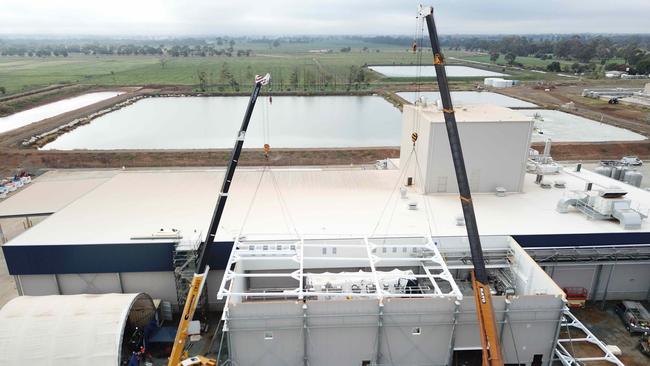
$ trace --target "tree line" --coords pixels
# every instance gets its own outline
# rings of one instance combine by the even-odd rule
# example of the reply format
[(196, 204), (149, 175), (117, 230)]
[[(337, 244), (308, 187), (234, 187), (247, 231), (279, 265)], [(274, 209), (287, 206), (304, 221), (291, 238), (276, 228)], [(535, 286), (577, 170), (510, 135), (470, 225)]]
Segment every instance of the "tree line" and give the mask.
[(211, 42), (203, 41), (193, 41), (186, 43), (160, 44), (156, 45), (143, 43), (132, 43), (122, 44), (111, 42), (102, 43), (62, 44), (43, 44), (39, 42), (26, 43), (8, 42), (4, 43), (0, 42), (0, 56), (46, 57), (67, 57), (71, 54), (96, 55), (138, 55), (183, 57), (196, 56), (200, 57), (213, 56), (252, 56), (254, 52), (250, 49), (235, 49), (236, 40), (219, 38)]

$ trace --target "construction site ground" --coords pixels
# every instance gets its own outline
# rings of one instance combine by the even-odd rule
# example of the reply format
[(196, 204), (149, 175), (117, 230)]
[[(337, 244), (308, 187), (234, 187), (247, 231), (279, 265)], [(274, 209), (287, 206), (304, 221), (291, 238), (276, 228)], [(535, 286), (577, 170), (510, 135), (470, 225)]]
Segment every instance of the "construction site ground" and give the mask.
[[(644, 366), (650, 364), (650, 358), (640, 352), (638, 347), (639, 341), (639, 335), (632, 336), (625, 328), (620, 318), (614, 311), (614, 305), (617, 303), (612, 301), (607, 302), (604, 311), (601, 307), (601, 302), (590, 302), (584, 309), (573, 309), (572, 312), (594, 335), (604, 343), (608, 345), (617, 345), (621, 350), (623, 354), (617, 358), (627, 366)], [(579, 356), (600, 356), (601, 354), (598, 349), (588, 344), (574, 343), (573, 352)], [(588, 362), (584, 365), (597, 366), (613, 365), (608, 362)], [(572, 332), (571, 336), (575, 338), (583, 335), (578, 332)], [(643, 304), (648, 307), (648, 301)], [(571, 353), (571, 347), (567, 347)], [(566, 330), (562, 331), (566, 334)]]

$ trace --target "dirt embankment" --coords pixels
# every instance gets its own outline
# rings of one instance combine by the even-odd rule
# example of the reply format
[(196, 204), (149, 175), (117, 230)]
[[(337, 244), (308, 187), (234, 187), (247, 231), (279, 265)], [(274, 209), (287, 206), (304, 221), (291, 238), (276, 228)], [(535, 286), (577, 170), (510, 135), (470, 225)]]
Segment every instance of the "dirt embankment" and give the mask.
[(133, 88), (124, 89), (126, 93), (68, 112), (34, 123), (0, 134), (0, 149), (13, 148), (21, 148), (23, 141), (32, 137), (55, 129), (60, 126), (77, 118), (81, 118), (103, 109), (108, 108), (116, 104), (138, 95), (144, 94), (153, 91), (149, 89), (133, 90)]
[[(150, 167), (205, 166), (223, 166), (228, 162), (230, 155), (230, 149), (206, 150), (124, 150), (102, 151), (41, 151), (30, 149), (9, 149), (0, 152), (3, 158), (0, 164), (0, 170), (6, 174), (18, 167), (32, 171), (43, 168), (91, 168)], [(338, 149), (275, 149), (271, 151), (268, 160), (264, 157), (263, 151), (259, 149), (251, 149), (243, 150), (240, 160), (240, 164), (249, 166), (266, 164), (278, 166), (299, 165), (328, 165), (367, 164), (382, 159), (399, 157), (399, 148), (342, 148)]]

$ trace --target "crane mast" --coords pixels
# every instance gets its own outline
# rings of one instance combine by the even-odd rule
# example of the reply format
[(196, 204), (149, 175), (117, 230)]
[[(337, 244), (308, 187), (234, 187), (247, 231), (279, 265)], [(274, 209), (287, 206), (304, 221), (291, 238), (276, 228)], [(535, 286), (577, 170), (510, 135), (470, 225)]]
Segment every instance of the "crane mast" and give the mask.
[(246, 111), (231, 154), (230, 159), (214, 211), (206, 240), (200, 248), (197, 267), (190, 286), (188, 296), (183, 309), (171, 353), (168, 362), (168, 366), (215, 366), (217, 361), (203, 356), (194, 356), (181, 361), (187, 338), (189, 327), (198, 304), (209, 271), (208, 260), (217, 230), (219, 226), (226, 203), (230, 186), (240, 157), (250, 119), (262, 86), (268, 84), (271, 78), (268, 73), (264, 76), (255, 76), (255, 84)]
[(420, 6), (420, 16), (425, 18), (433, 54), (433, 61), (443, 108), (443, 113), (455, 171), (470, 249), (473, 267), (472, 282), (483, 351), (483, 366), (503, 366), (503, 362), (498, 334), (496, 330), (496, 320), (493, 309), (488, 279), (471, 194), (470, 188), (463, 156), (459, 134), (452, 102), (444, 62), (444, 57), (442, 53), (433, 16), (433, 8)]
[(270, 81), (270, 73), (263, 76), (255, 76), (255, 85), (252, 93), (234, 146), (232, 150), (230, 160), (223, 180), (222, 187), (218, 196), (218, 200), (212, 217), (205, 243), (203, 244), (199, 254), (197, 273), (203, 272), (207, 264), (216, 233), (219, 226), (226, 203), (230, 187), (239, 159), (243, 146), (247, 130), (252, 114), (254, 108), (262, 86), (267, 85)]

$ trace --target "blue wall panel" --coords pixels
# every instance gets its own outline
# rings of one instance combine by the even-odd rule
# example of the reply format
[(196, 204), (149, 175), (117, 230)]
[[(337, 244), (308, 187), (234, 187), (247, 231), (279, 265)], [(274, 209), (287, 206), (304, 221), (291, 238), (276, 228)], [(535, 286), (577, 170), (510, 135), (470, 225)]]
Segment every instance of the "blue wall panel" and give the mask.
[(512, 237), (523, 247), (562, 247), (585, 246), (600, 246), (623, 245), (650, 245), (650, 233), (646, 232), (621, 232), (619, 233), (605, 233), (583, 234), (561, 234), (539, 235), (513, 235)]
[[(172, 271), (172, 255), (174, 244), (170, 243), (141, 244), (131, 243), (125, 244), (69, 245), (31, 245), (27, 246), (7, 245), (2, 247), (10, 275), (81, 273), (143, 272), (154, 271)], [(212, 269), (223, 269), (227, 263), (233, 242), (218, 242), (213, 246), (208, 263)]]

